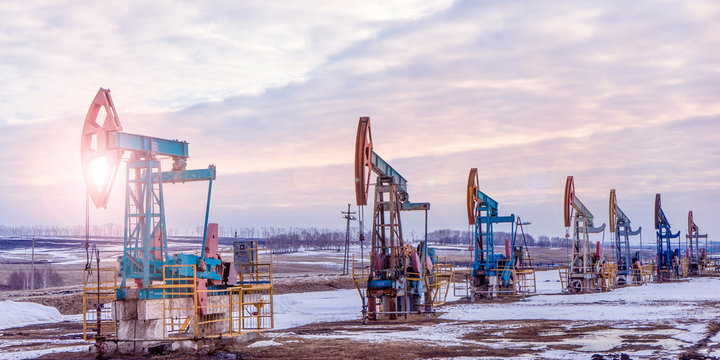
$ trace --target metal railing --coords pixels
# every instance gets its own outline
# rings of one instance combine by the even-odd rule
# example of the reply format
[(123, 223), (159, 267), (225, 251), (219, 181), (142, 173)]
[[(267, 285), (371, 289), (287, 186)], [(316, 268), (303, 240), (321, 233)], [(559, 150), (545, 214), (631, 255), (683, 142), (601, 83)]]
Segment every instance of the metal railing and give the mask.
[(163, 265), (163, 283), (161, 286), (163, 293), (163, 339), (177, 339), (179, 338), (188, 339), (197, 337), (198, 332), (197, 303), (197, 280), (194, 265)]
[(98, 336), (106, 338), (115, 338), (117, 333), (117, 320), (114, 320), (112, 314), (112, 304), (116, 297), (117, 283), (116, 272), (116, 268), (91, 268), (83, 270), (83, 339), (87, 341), (92, 340)]
[(569, 281), (569, 275), (570, 273), (569, 266), (564, 265), (562, 266), (558, 266), (558, 270), (560, 279), (562, 292), (564, 293), (568, 291)]
[(244, 285), (239, 287), (233, 288), (232, 299), (233, 318), (232, 325), (232, 334), (241, 334), (251, 332), (259, 332), (274, 329), (273, 289), (272, 284), (255, 284), (253, 285)]
[[(453, 281), (453, 295), (456, 297), (461, 297), (468, 298), (471, 296), (472, 276), (472, 269), (456, 269), (453, 273), (453, 278), (455, 281)], [(457, 281), (458, 279), (461, 281)]]
[(244, 270), (252, 270), (240, 274), (241, 281), (239, 285), (220, 289), (207, 289), (197, 286), (198, 280), (193, 265), (165, 265), (163, 270), (164, 280), (162, 285), (156, 286), (163, 289), (163, 339), (188, 339), (226, 337), (252, 332), (259, 332), (274, 329), (272, 264), (254, 263), (240, 266)]
[(453, 269), (452, 264), (448, 263), (436, 263), (431, 273), (429, 285), (427, 275), (425, 279), (427, 285), (430, 290), (431, 298), (431, 305), (436, 306), (445, 304), (449, 292), (450, 284), (453, 283)]
[(610, 291), (615, 289), (617, 277), (618, 269), (617, 264), (613, 262), (608, 262), (603, 265), (600, 272), (601, 278), (601, 283), (600, 290), (604, 292)]
[(524, 268), (522, 269), (516, 270), (517, 280), (517, 292), (524, 296), (529, 295), (533, 295), (537, 293), (536, 284), (535, 272), (534, 268)]

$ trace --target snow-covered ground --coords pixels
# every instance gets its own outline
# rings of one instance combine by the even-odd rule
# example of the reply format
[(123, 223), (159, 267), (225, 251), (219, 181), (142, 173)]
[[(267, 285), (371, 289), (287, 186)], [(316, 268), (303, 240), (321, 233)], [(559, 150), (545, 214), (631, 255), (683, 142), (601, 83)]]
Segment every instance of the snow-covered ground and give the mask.
[[(361, 324), (347, 326), (347, 330), (337, 330), (319, 333), (296, 335), (291, 332), (278, 333), (274, 340), (282, 343), (287, 336), (298, 336), (310, 339), (347, 339), (368, 342), (399, 341), (418, 341), (439, 346), (487, 346), (495, 348), (532, 348), (533, 355), (513, 357), (519, 359), (568, 359), (587, 358), (595, 352), (615, 351), (629, 353), (633, 359), (673, 357), (709, 336), (709, 346), (703, 353), (712, 356), (720, 356), (720, 335), (709, 333), (717, 308), (716, 302), (720, 291), (720, 278), (695, 278), (685, 282), (650, 284), (622, 288), (606, 293), (561, 295), (558, 271), (537, 272), (538, 295), (517, 302), (448, 304), (438, 310), (443, 313), (440, 318), (448, 322), (419, 326), (414, 329), (393, 330), (390, 337), (383, 331), (359, 331)], [(359, 296), (353, 289), (320, 293), (302, 294), (301, 300), (284, 304), (284, 311), (276, 317), (278, 323), (295, 326), (316, 321), (359, 319)], [(504, 333), (537, 323), (541, 332), (543, 324), (536, 321), (556, 320), (561, 331), (548, 333), (543, 336), (562, 335), (560, 340), (541, 340), (504, 338)], [(491, 338), (479, 342), (465, 336), (474, 333), (481, 333)], [(596, 327), (600, 328), (583, 332), (582, 328)]]
[(360, 318), (362, 307), (362, 303), (358, 291), (354, 289), (348, 290), (341, 290), (317, 292), (295, 293), (291, 294), (275, 295), (273, 304), (275, 329), (286, 329), (316, 322), (337, 321), (351, 320)]
[[(539, 295), (527, 298), (526, 300), (507, 304), (484, 304), (482, 311), (472, 311), (477, 307), (472, 304), (445, 307), (446, 314), (442, 318), (457, 320), (496, 320), (519, 319), (574, 320), (614, 321), (633, 320), (648, 320), (702, 318), (707, 318), (707, 308), (696, 306), (695, 302), (712, 301), (717, 300), (720, 293), (720, 280), (713, 278), (696, 278), (686, 282), (666, 283), (653, 283), (637, 286), (620, 288), (610, 292), (568, 295)], [(560, 283), (539, 281), (550, 276), (552, 272), (557, 276), (557, 271), (544, 271), (537, 274), (538, 293), (543, 294), (560, 294)]]
[[(357, 289), (341, 290), (274, 295), (274, 319), (275, 329), (286, 329), (312, 323), (353, 320), (361, 320), (362, 302)], [(452, 288), (447, 298), (448, 303), (460, 299), (452, 295)]]
[(558, 270), (546, 270), (542, 271), (536, 271), (535, 275), (536, 281), (536, 288), (537, 294), (557, 294), (561, 293), (562, 289)]
[(0, 301), (0, 330), (15, 327), (37, 324), (56, 322), (62, 320), (63, 317), (56, 308), (28, 302), (18, 302), (6, 300), (7, 301)]
[(39, 350), (35, 350), (12, 352), (8, 352), (0, 353), (0, 359), (7, 360), (17, 360), (32, 359), (49, 354), (61, 352), (79, 352), (88, 351), (89, 345), (77, 345), (75, 346), (51, 347)]

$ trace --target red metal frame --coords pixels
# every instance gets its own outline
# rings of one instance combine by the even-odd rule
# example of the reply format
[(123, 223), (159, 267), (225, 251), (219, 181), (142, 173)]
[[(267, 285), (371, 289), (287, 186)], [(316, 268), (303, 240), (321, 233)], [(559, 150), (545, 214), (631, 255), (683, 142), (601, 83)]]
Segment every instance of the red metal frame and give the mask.
[[(107, 145), (108, 133), (122, 130), (118, 116), (109, 94), (110, 90), (100, 88), (92, 102), (86, 116), (82, 131), (81, 144), (81, 159), (83, 176), (88, 192), (96, 207), (106, 208), (111, 190), (119, 165), (123, 150), (109, 149)], [(96, 184), (90, 164), (103, 157), (107, 162), (107, 168), (102, 185)], [(102, 107), (106, 111), (106, 115), (101, 126), (98, 122), (98, 115)]]

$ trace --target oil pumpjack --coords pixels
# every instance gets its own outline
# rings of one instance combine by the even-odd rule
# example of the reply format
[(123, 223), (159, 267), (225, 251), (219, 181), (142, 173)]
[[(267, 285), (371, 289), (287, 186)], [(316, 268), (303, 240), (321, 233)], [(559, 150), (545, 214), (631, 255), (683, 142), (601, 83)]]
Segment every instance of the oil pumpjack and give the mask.
[[(655, 199), (654, 218), (654, 222), (657, 238), (657, 258), (656, 277), (657, 281), (663, 281), (682, 276), (684, 272), (681, 260), (680, 245), (680, 231), (674, 234), (672, 233), (671, 226), (661, 206), (661, 194), (657, 193)], [(678, 247), (673, 250), (671, 246), (671, 240), (678, 237)]]
[[(521, 267), (521, 264), (528, 263), (521, 258), (530, 256), (527, 247), (516, 247), (516, 227), (522, 227), (523, 223), (513, 214), (506, 216), (499, 216), (498, 202), (480, 190), (477, 168), (471, 168), (469, 173), (466, 199), (468, 220), (468, 224), (474, 226), (473, 247), (474, 251), (472, 275), (473, 281), (471, 299), (482, 298), (494, 298), (500, 295), (529, 295), (535, 293), (534, 269), (530, 267)], [(505, 241), (505, 249), (504, 254), (496, 254), (494, 247), (495, 235), (493, 224), (511, 224), (511, 237)], [(532, 286), (526, 286), (531, 279)]]
[[(600, 227), (594, 227), (594, 216), (575, 194), (573, 176), (568, 176), (566, 180), (564, 199), (564, 223), (567, 231), (572, 227), (572, 239), (570, 259), (570, 264), (566, 274), (561, 274), (565, 290), (572, 293), (578, 293), (605, 290), (607, 280), (602, 277), (603, 266), (605, 262), (602, 253), (601, 242), (596, 243), (595, 252), (591, 252), (589, 234), (604, 232), (605, 226), (604, 222)], [(614, 278), (611, 283), (614, 287)]]
[[(222, 282), (223, 264), (217, 253), (217, 225), (212, 226), (210, 235), (208, 231), (208, 220), (212, 183), (216, 176), (215, 165), (210, 165), (207, 169), (187, 170), (186, 166), (189, 155), (189, 145), (186, 141), (170, 140), (122, 132), (122, 127), (109, 91), (101, 88), (96, 95), (86, 116), (81, 138), (81, 159), (84, 178), (89, 195), (97, 208), (106, 208), (114, 180), (124, 153), (131, 154), (127, 164), (125, 195), (124, 241), (122, 263), (122, 283), (117, 293), (118, 300), (129, 298), (156, 299), (161, 297), (162, 289), (152, 288), (152, 283), (162, 281), (164, 264), (197, 264), (198, 283), (202, 286), (211, 282)], [(207, 198), (201, 255), (183, 254), (168, 256), (163, 184), (208, 181)], [(163, 157), (173, 159), (172, 170), (162, 172), (161, 161)], [(101, 126), (97, 120), (101, 109), (106, 115)], [(135, 289), (128, 289), (128, 280), (134, 280)], [(102, 183), (96, 180), (98, 173), (104, 174)], [(208, 235), (212, 238), (209, 242)]]
[(614, 237), (615, 252), (617, 268), (617, 273), (616, 284), (619, 286), (642, 283), (642, 262), (641, 251), (637, 251), (633, 254), (630, 249), (630, 245), (629, 236), (641, 235), (642, 226), (636, 230), (632, 230), (631, 225), (631, 221), (618, 205), (615, 189), (611, 189), (609, 197), (609, 224), (611, 233)]
[[(707, 244), (708, 234), (699, 234), (699, 227), (695, 224), (693, 216), (693, 211), (689, 211), (688, 216), (688, 231), (686, 237), (689, 243), (688, 251), (689, 265), (689, 275), (699, 275), (703, 273), (705, 269), (705, 265), (707, 258)], [(704, 248), (700, 248), (700, 239), (706, 239), (706, 245)]]
[[(375, 152), (373, 146), (369, 117), (361, 117), (359, 120), (355, 146), (355, 185), (357, 206), (366, 206), (372, 173), (377, 175), (374, 193), (374, 203), (369, 272), (358, 275), (353, 271), (356, 284), (367, 310), (363, 309), (363, 320), (376, 320), (381, 313), (391, 319), (396, 319), (398, 314), (406, 315), (412, 313), (431, 312), (433, 304), (437, 302), (437, 285), (438, 279), (433, 276), (439, 265), (433, 249), (427, 247), (427, 213), (430, 207), (430, 203), (410, 203), (406, 179)], [(425, 211), (425, 238), (416, 249), (404, 241), (400, 214), (404, 211)]]
[[(88, 195), (97, 208), (106, 208), (116, 174), (125, 154), (129, 154), (126, 169), (124, 231), (123, 248), (119, 276), (122, 280), (119, 287), (114, 281), (116, 269), (95, 267), (86, 266), (85, 272), (97, 272), (97, 283), (86, 282), (84, 287), (83, 308), (85, 338), (93, 330), (115, 340), (191, 338), (240, 335), (251, 325), (255, 333), (272, 328), (272, 285), (271, 264), (259, 263), (256, 244), (252, 250), (238, 250), (235, 243), (235, 272), (231, 268), (231, 262), (223, 261), (218, 251), (218, 225), (208, 223), (213, 180), (217, 177), (215, 166), (210, 164), (206, 169), (188, 170), (189, 144), (185, 142), (123, 132), (109, 89), (100, 88), (90, 106), (83, 125), (81, 141), (81, 159), (83, 175)], [(168, 254), (166, 217), (163, 185), (189, 182), (208, 182), (205, 207), (202, 244), (195, 253)], [(161, 171), (162, 159), (172, 159), (171, 171)], [(97, 308), (97, 325), (92, 325), (86, 314), (93, 314), (92, 306)], [(102, 281), (100, 275), (104, 270), (110, 273), (109, 280)], [(239, 260), (248, 251), (252, 252), (247, 261)], [(105, 311), (110, 309), (108, 303), (112, 303), (113, 313)], [(141, 307), (148, 310), (137, 311)]]

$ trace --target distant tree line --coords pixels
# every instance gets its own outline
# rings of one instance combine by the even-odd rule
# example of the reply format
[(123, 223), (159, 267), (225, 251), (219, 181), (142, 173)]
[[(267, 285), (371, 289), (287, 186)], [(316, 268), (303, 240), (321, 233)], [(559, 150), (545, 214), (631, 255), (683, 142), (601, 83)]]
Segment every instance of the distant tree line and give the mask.
[(567, 238), (561, 237), (553, 237), (551, 238), (547, 236), (538, 236), (537, 240), (536, 245), (542, 247), (555, 247), (553, 248), (567, 247), (569, 243)]
[[(268, 236), (264, 238), (266, 248), (270, 249), (275, 253), (281, 253), (296, 252), (302, 249), (309, 250), (340, 250), (344, 247), (346, 236), (345, 231), (311, 228), (292, 228), (288, 229), (276, 228), (264, 228), (267, 232)], [(351, 230), (350, 235), (350, 241), (353, 245), (358, 243), (358, 232)], [(366, 234), (366, 239), (369, 239), (369, 234)], [(366, 246), (370, 243), (366, 241)]]
[[(9, 226), (0, 224), (0, 236), (18, 237), (41, 236), (49, 237), (58, 236), (78, 237), (85, 236), (86, 231), (85, 226), (34, 225)], [(282, 234), (313, 233), (324, 236), (329, 232), (337, 232), (340, 230), (332, 230), (312, 228), (303, 229), (299, 228), (295, 229), (290, 229), (270, 227), (236, 227), (219, 225), (218, 230), (220, 237), (259, 238), (267, 238)], [(115, 223), (104, 223), (106, 224), (91, 225), (89, 231), (89, 236), (100, 237), (124, 237), (124, 225)], [(181, 229), (173, 227), (168, 227), (167, 235), (171, 237), (194, 236), (202, 236), (203, 232), (203, 226), (194, 226), (196, 227)], [(344, 240), (344, 229), (342, 232)]]
[[(428, 233), (428, 242), (440, 245), (470, 245), (473, 240), (473, 231), (463, 230), (442, 229)], [(566, 238), (556, 237), (550, 237), (542, 235), (536, 238), (529, 234), (525, 234), (524, 243), (529, 246), (550, 247), (565, 247), (567, 242)], [(493, 240), (495, 246), (504, 246), (505, 240), (511, 239), (512, 234), (508, 232), (496, 231), (495, 230)], [(521, 234), (516, 234), (516, 245), (523, 244), (523, 238)]]
[[(85, 226), (68, 226), (46, 225), (32, 225), (12, 226), (0, 225), (0, 236), (20, 237), (37, 236), (43, 236), (48, 237), (59, 236), (77, 237), (84, 236), (86, 231)], [(123, 236), (124, 230), (123, 226), (119, 224), (109, 223), (99, 225), (92, 225), (89, 232), (91, 236), (114, 237), (119, 237)]]
[[(302, 249), (338, 249), (345, 245), (345, 231), (341, 230), (310, 228), (242, 227), (221, 226), (218, 229), (220, 238), (243, 238), (264, 239), (266, 247), (277, 252), (293, 252)], [(0, 225), (0, 236), (69, 236), (80, 237), (85, 235), (85, 226), (10, 226)], [(441, 229), (428, 233), (428, 239), (430, 243), (442, 245), (469, 245), (472, 241), (472, 232), (468, 230)], [(567, 242), (565, 238), (557, 237), (550, 237), (542, 235), (536, 238), (526, 233), (524, 242), (529, 246), (552, 247), (567, 247)], [(90, 235), (96, 237), (122, 237), (124, 232), (123, 225), (112, 223), (91, 226)], [(187, 229), (182, 231), (176, 228), (168, 228), (168, 237), (193, 236), (202, 237), (203, 226), (197, 226), (191, 230)], [(512, 234), (496, 230), (494, 238), (495, 245), (502, 246), (506, 239), (510, 239)], [(413, 231), (405, 235), (406, 241), (417, 241), (424, 237)], [(359, 233), (356, 227), (351, 229), (350, 239), (353, 244), (357, 243)], [(365, 245), (370, 246), (370, 232), (364, 236), (368, 240)], [(522, 238), (519, 234), (516, 241), (521, 242)]]

